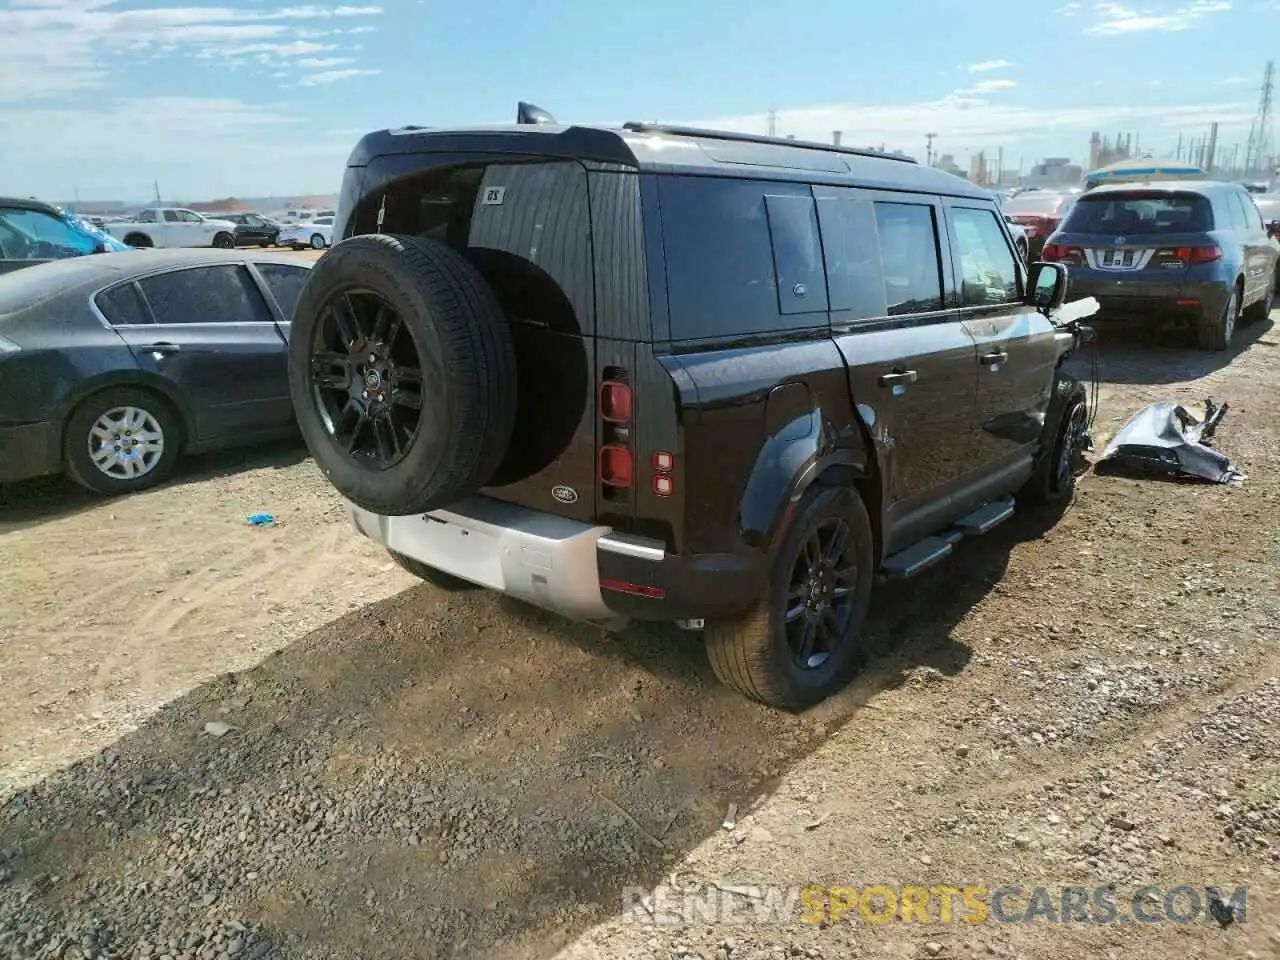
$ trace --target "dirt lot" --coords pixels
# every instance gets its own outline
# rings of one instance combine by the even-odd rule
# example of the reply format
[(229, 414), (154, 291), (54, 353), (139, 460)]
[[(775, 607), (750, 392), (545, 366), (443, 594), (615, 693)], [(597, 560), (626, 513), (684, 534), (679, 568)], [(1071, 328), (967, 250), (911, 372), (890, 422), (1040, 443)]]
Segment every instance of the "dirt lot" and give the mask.
[[(1240, 489), (1089, 474), (1064, 518), (1021, 515), (918, 580), (877, 593), (868, 637), (876, 656), (848, 692), (801, 718), (765, 711), (717, 687), (692, 636), (664, 627), (634, 627), (619, 637), (576, 626), (482, 592), (448, 595), (414, 581), (347, 529), (332, 491), (294, 448), (193, 460), (174, 484), (127, 500), (96, 502), (55, 481), (24, 485), (0, 496), (0, 957), (201, 957), (773, 958), (786, 957), (1264, 958), (1280, 956), (1280, 353), (1275, 329), (1262, 328), (1233, 359), (1127, 342), (1103, 350), (1099, 440), (1147, 401), (1229, 399), (1219, 443), (1249, 477)], [(657, 884), (715, 891), (754, 910), (753, 885), (1114, 886), (1122, 917), (1138, 886), (1247, 888), (1247, 915), (1230, 924), (873, 923), (853, 909), (839, 923), (643, 925), (618, 918), (620, 890)], [(277, 526), (249, 527), (247, 515), (273, 512)]]

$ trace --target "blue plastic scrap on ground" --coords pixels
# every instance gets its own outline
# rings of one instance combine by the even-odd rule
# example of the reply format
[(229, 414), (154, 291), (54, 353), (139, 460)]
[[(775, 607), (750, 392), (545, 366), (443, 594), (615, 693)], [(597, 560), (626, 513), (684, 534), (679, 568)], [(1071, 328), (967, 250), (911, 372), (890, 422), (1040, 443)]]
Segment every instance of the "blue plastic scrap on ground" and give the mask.
[(274, 515), (263, 513), (259, 513), (248, 516), (248, 523), (255, 526), (269, 525), (274, 524), (275, 520)]

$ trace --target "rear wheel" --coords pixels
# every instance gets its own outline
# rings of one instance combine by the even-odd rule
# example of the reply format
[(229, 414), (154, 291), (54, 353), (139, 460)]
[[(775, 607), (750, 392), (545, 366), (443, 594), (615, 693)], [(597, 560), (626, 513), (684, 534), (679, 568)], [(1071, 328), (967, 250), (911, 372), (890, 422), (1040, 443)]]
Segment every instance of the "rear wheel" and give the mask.
[(64, 456), (69, 476), (84, 487), (103, 494), (121, 494), (151, 487), (164, 478), (176, 460), (181, 441), (179, 420), (170, 403), (150, 391), (132, 388), (112, 388), (89, 397), (76, 408), (65, 426)]
[(154, 246), (153, 242), (148, 235), (141, 233), (130, 233), (125, 236), (124, 243), (130, 247), (139, 248), (150, 248)]
[(767, 588), (752, 608), (739, 617), (709, 623), (706, 632), (708, 657), (714, 672), (723, 683), (766, 705), (794, 711), (805, 709), (841, 689), (860, 667), (864, 655), (859, 642), (872, 584), (874, 549), (868, 514), (857, 492), (850, 488), (819, 487), (807, 493), (779, 550)]
[(403, 569), (426, 582), (445, 590), (456, 591), (478, 589), (477, 585), (447, 573), (408, 556), (389, 550), (390, 557)]
[(310, 241), (310, 246), (314, 249), (324, 249), (326, 245), (325, 238), (320, 234), (316, 233), (311, 236)]
[(1236, 286), (1231, 289), (1228, 301), (1216, 321), (1203, 322), (1197, 328), (1197, 341), (1201, 349), (1221, 352), (1230, 348), (1240, 316), (1240, 288)]
[(215, 235), (213, 242), (213, 246), (220, 249), (231, 249), (236, 247), (236, 241), (234, 236), (225, 232), (221, 232)]

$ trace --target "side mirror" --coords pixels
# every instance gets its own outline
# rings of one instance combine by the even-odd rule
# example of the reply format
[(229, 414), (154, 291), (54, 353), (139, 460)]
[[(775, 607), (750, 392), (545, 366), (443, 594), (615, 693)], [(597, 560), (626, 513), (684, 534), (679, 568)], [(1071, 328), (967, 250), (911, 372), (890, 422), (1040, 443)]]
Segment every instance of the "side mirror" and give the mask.
[(1047, 312), (1061, 306), (1065, 300), (1068, 276), (1066, 267), (1059, 263), (1039, 261), (1030, 264), (1027, 287), (1028, 291), (1027, 302), (1041, 311)]
[(1274, 237), (1276, 236), (1280, 236), (1280, 219), (1270, 221), (1268, 228), (1268, 234)]

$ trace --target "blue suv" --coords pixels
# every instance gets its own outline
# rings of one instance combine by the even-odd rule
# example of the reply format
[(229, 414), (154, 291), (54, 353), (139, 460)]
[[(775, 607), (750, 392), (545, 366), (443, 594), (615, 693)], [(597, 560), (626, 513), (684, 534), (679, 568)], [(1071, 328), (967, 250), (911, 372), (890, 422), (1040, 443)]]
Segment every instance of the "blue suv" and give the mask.
[(1192, 325), (1201, 349), (1222, 351), (1229, 348), (1241, 319), (1263, 319), (1270, 313), (1276, 289), (1280, 243), (1273, 239), (1249, 193), (1238, 184), (1212, 181), (1165, 181), (1101, 186), (1084, 193), (1056, 231), (1048, 239), (1040, 258), (1068, 266), (1071, 298), (1094, 296), (1101, 303), (1101, 318), (1132, 319), (1175, 318)]

